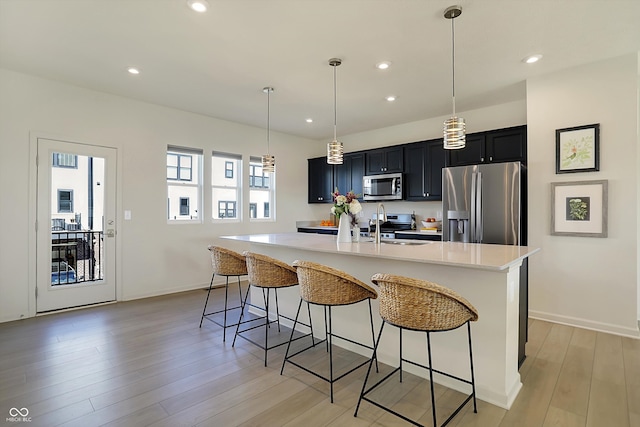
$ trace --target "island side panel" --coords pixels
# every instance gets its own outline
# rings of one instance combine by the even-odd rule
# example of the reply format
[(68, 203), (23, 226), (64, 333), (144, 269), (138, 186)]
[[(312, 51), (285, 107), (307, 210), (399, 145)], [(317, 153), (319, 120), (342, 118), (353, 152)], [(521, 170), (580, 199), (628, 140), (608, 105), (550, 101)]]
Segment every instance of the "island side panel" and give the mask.
[[(472, 333), (477, 393), (478, 398), (509, 410), (522, 385), (518, 370), (517, 351), (518, 329), (518, 296), (519, 282), (518, 265), (503, 271), (473, 269), (432, 264), (352, 255), (345, 253), (330, 253), (253, 243), (250, 250), (271, 256), (290, 264), (297, 259), (318, 262), (344, 271), (371, 285), (371, 276), (376, 273), (394, 274), (432, 281), (454, 290), (470, 301), (479, 310), (479, 320), (472, 323)], [(453, 331), (432, 334), (434, 368), (463, 377), (469, 377), (468, 351), (466, 327)], [(371, 334), (366, 303), (355, 306), (333, 308), (333, 327), (336, 334), (369, 343)], [(404, 355), (408, 358), (426, 364), (426, 337), (424, 333), (406, 331), (404, 337)], [(386, 326), (379, 352), (379, 360), (384, 363), (398, 365), (398, 329)], [(281, 312), (293, 317), (299, 300), (297, 289), (292, 292), (279, 293)], [(436, 382), (467, 393), (465, 386), (439, 375)], [(373, 301), (375, 331), (377, 335), (381, 323), (378, 301)], [(369, 357), (366, 350), (348, 343), (335, 340), (334, 343)], [(313, 310), (314, 325), (324, 325), (320, 308)], [(427, 376), (426, 371), (405, 364), (407, 370), (423, 377)]]

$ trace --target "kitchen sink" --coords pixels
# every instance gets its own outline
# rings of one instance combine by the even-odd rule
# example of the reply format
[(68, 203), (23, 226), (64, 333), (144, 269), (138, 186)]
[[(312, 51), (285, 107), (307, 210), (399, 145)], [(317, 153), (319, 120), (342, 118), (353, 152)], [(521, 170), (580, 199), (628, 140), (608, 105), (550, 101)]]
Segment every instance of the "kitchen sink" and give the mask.
[[(406, 239), (382, 239), (381, 242), (382, 244), (401, 245), (405, 245), (409, 246), (414, 245), (422, 245), (434, 243), (433, 241), (414, 240)], [(361, 242), (374, 243), (374, 239), (367, 238), (365, 239), (361, 239)]]
[(400, 240), (382, 240), (381, 243), (383, 244), (404, 245), (423, 245), (433, 243), (429, 241), (408, 240), (402, 239)]

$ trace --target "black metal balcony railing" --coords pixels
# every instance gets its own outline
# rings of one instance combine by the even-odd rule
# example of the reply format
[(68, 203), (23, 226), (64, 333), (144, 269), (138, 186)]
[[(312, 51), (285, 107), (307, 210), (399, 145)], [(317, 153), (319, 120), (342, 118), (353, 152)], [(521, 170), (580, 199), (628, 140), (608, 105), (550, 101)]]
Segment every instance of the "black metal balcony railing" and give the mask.
[(52, 255), (51, 268), (51, 285), (64, 285), (80, 283), (93, 282), (103, 279), (103, 231), (79, 231), (52, 231), (51, 251)]

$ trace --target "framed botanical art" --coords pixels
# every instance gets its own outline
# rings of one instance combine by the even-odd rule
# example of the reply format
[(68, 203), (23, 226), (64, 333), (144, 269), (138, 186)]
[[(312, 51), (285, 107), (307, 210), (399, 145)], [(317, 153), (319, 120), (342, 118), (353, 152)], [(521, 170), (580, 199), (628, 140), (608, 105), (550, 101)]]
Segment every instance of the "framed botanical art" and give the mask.
[(593, 180), (595, 181), (564, 182), (551, 183), (551, 234), (563, 236), (601, 237), (607, 237), (608, 180)]
[(588, 125), (556, 130), (556, 173), (589, 172), (599, 170), (599, 124)]

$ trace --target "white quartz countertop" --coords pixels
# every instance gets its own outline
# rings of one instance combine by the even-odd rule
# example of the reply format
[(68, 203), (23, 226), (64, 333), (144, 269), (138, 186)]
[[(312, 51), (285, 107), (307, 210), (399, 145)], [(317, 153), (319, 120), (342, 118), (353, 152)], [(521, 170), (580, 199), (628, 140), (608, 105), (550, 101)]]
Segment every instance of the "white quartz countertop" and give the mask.
[(393, 243), (383, 243), (379, 245), (365, 239), (358, 243), (337, 243), (337, 236), (307, 233), (277, 233), (273, 234), (261, 234), (220, 236), (221, 239), (227, 239), (261, 245), (287, 247), (301, 250), (334, 253), (342, 253), (346, 255), (378, 258), (395, 259), (412, 262), (446, 265), (454, 267), (489, 270), (504, 270), (521, 263), (523, 259), (539, 251), (539, 248), (534, 248), (523, 246), (427, 241), (413, 241), (402, 244), (397, 240)]

